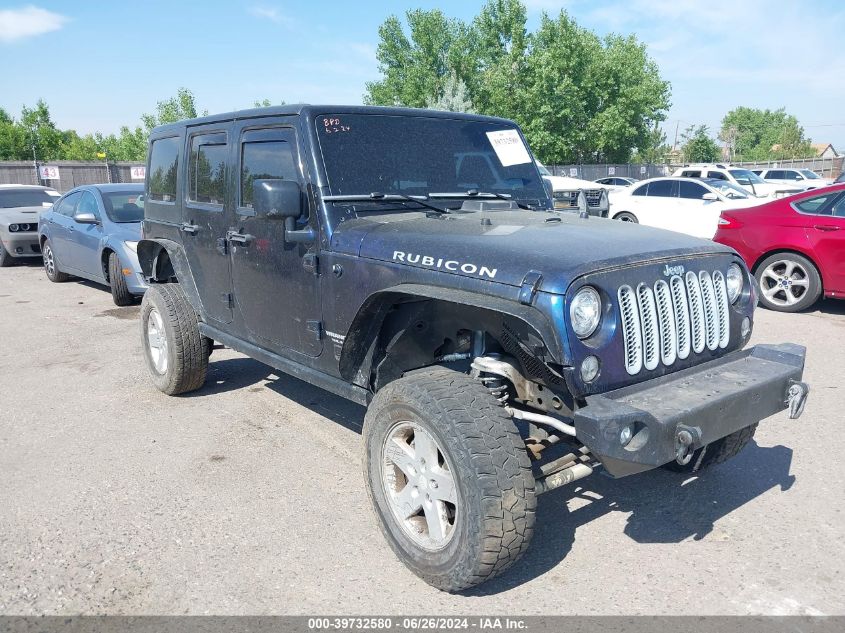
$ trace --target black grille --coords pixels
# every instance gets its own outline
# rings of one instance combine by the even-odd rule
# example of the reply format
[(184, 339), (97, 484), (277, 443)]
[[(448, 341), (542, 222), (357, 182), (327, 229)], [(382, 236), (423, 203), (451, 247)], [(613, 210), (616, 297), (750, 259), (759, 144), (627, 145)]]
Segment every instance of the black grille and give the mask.
[(593, 190), (585, 190), (585, 195), (588, 206), (592, 207), (596, 207), (600, 205), (602, 193), (602, 189), (595, 189)]

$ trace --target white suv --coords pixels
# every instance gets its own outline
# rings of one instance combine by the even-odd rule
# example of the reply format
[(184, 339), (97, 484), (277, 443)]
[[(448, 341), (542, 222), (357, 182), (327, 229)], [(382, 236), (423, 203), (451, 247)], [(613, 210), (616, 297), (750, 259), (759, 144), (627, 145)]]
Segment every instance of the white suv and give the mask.
[(792, 185), (800, 188), (806, 190), (814, 189), (827, 186), (834, 183), (832, 179), (823, 178), (811, 170), (802, 168), (775, 168), (771, 169), (756, 169), (751, 170), (767, 182)]
[(719, 164), (693, 164), (677, 169), (672, 175), (676, 177), (707, 178), (728, 181), (741, 187), (758, 197), (777, 197), (800, 192), (804, 188), (789, 185), (767, 182), (750, 170), (721, 163)]

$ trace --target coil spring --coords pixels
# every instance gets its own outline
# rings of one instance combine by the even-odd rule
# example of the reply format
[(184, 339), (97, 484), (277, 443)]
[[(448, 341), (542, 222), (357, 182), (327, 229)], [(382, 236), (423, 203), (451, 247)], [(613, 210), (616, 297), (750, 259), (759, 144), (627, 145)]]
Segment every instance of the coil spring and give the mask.
[(485, 387), (498, 402), (502, 406), (506, 405), (510, 395), (509, 386), (508, 381), (501, 376), (495, 375), (483, 375), (479, 378)]

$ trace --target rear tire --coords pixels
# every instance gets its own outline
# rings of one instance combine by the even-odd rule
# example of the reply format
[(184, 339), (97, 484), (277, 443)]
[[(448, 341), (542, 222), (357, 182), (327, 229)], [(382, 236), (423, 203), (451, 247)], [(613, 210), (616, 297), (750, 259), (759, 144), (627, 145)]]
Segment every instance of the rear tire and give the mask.
[(1, 241), (0, 243), (0, 267), (7, 267), (12, 266), (15, 262), (13, 256), (7, 252)]
[(143, 297), (141, 310), (141, 333), (144, 352), (151, 378), (158, 389), (169, 395), (176, 395), (193, 391), (202, 387), (205, 381), (208, 366), (207, 339), (199, 331), (197, 315), (179, 284), (152, 284)]
[(109, 256), (109, 278), (112, 296), (115, 304), (122, 307), (131, 305), (135, 301), (135, 297), (129, 292), (121, 263), (117, 254), (113, 251)]
[(687, 474), (696, 473), (731, 459), (741, 452), (754, 436), (757, 426), (757, 422), (711, 443), (695, 451), (687, 464), (682, 465), (674, 461), (664, 465), (663, 468), (676, 472)]
[(393, 551), (408, 568), (432, 586), (445, 591), (456, 592), (478, 584), (502, 572), (521, 557), (532, 538), (536, 503), (534, 480), (525, 444), (512, 420), (478, 381), (454, 370), (438, 367), (413, 373), (388, 384), (376, 394), (366, 414), (363, 431), (365, 446), (364, 470), (370, 497), (382, 531)]
[(816, 303), (822, 292), (821, 278), (814, 264), (807, 258), (790, 251), (769, 256), (758, 265), (755, 271), (755, 278), (758, 285), (760, 304), (771, 310), (791, 313), (803, 311)]
[(58, 283), (66, 282), (71, 277), (67, 274), (60, 271), (50, 240), (46, 239), (42, 247), (42, 255), (43, 263), (46, 275), (51, 282)]
[(617, 214), (612, 219), (617, 220), (624, 222), (639, 223), (637, 217), (633, 214), (629, 212), (622, 212)]

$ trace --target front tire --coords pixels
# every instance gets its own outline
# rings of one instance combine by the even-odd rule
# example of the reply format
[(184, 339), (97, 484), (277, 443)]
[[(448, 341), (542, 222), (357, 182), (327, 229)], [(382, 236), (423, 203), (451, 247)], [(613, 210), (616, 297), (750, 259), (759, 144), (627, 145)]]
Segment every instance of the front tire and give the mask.
[(115, 252), (111, 252), (109, 256), (109, 264), (108, 262), (110, 287), (114, 303), (118, 306), (128, 306), (134, 303), (135, 297), (130, 292), (128, 288), (121, 263), (118, 256)]
[(686, 474), (693, 474), (729, 460), (741, 452), (754, 436), (757, 427), (756, 423), (717, 440), (695, 451), (687, 464), (682, 465), (675, 461), (665, 464), (663, 468), (676, 472)]
[(179, 284), (152, 284), (144, 295), (141, 310), (141, 333), (144, 352), (151, 378), (158, 389), (169, 395), (176, 395), (196, 390), (204, 385), (208, 366), (207, 339), (199, 331), (197, 315)]
[(760, 303), (768, 309), (784, 312), (800, 312), (815, 304), (822, 292), (821, 278), (814, 264), (808, 259), (795, 253), (786, 252), (772, 255), (761, 262), (756, 269), (755, 276), (758, 285)]
[(633, 214), (629, 212), (622, 212), (615, 215), (613, 219), (618, 220), (624, 222), (635, 223), (639, 223), (637, 217)]
[(42, 247), (42, 255), (43, 263), (46, 275), (51, 282), (58, 283), (66, 282), (70, 276), (59, 269), (50, 240), (46, 239)]
[(408, 568), (428, 583), (444, 591), (455, 592), (474, 586), (502, 572), (522, 556), (532, 538), (536, 504), (534, 479), (523, 439), (509, 416), (479, 382), (462, 373), (439, 367), (415, 372), (388, 384), (376, 394), (365, 416), (363, 432), (365, 447), (364, 470), (370, 497), (382, 531), (391, 548)]

